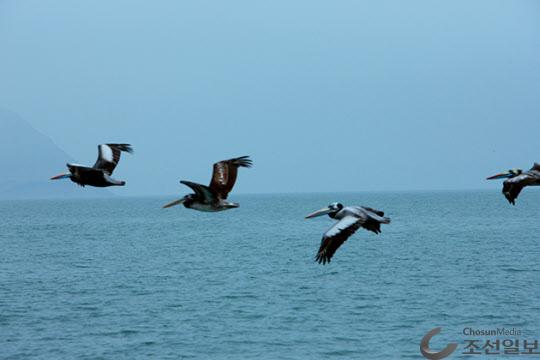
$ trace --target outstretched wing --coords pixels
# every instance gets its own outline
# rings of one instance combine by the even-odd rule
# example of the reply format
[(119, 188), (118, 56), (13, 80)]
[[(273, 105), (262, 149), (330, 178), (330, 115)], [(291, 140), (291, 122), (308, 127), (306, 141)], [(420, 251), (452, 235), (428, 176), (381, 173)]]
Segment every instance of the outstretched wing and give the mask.
[(377, 234), (381, 232), (380, 227), (381, 224), (389, 224), (391, 220), (387, 217), (384, 216), (384, 212), (382, 211), (367, 207), (362, 207), (364, 214), (360, 217), (365, 217), (362, 227)]
[(527, 185), (527, 181), (530, 177), (526, 174), (522, 174), (515, 177), (508, 179), (503, 182), (503, 188), (502, 192), (511, 205), (515, 205), (515, 201), (523, 188), (523, 187)]
[(332, 257), (338, 248), (353, 234), (362, 226), (363, 220), (352, 216), (346, 216), (329, 229), (323, 236), (320, 247), (316, 255), (315, 260), (319, 263), (325, 264), (330, 262)]
[(221, 161), (214, 164), (212, 178), (209, 186), (218, 194), (220, 198), (225, 199), (227, 198), (228, 194), (233, 188), (237, 177), (238, 167), (244, 167), (249, 168), (252, 166), (252, 162), (249, 158), (249, 156), (243, 156), (241, 157)]
[(375, 214), (381, 217), (384, 217), (384, 212), (373, 208), (367, 207), (362, 206), (361, 208), (367, 211)]
[(111, 176), (120, 159), (121, 153), (124, 151), (132, 154), (133, 150), (130, 144), (102, 144), (98, 146), (98, 158), (93, 168), (102, 170)]
[(210, 203), (210, 204), (218, 201), (218, 196), (215, 192), (214, 190), (207, 186), (201, 184), (195, 183), (188, 181), (181, 181), (179, 182), (191, 188), (199, 198), (200, 201), (203, 202)]
[(81, 186), (85, 187), (85, 181), (91, 181), (89, 182), (99, 181), (103, 179), (103, 172), (97, 169), (88, 167), (81, 165), (69, 163), (66, 165), (72, 175), (75, 175), (71, 179), (76, 183)]

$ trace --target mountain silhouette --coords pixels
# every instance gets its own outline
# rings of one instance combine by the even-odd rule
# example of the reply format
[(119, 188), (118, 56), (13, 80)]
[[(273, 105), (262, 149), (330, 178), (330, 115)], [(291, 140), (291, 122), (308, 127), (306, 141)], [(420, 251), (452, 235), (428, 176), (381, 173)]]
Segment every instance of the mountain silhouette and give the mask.
[(0, 109), (0, 167), (2, 171), (0, 178), (0, 200), (15, 199), (77, 198), (112, 196), (110, 192), (104, 189), (84, 188), (80, 187), (68, 180), (58, 181), (50, 181), (50, 177), (64, 170), (66, 162), (73, 162), (73, 158), (60, 149), (51, 139), (38, 131), (16, 114), (4, 109)]

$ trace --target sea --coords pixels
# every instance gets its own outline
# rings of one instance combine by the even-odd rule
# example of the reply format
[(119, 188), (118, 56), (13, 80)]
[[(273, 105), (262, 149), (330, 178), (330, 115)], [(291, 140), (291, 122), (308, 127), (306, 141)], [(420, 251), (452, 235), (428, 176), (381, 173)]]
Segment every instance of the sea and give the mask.
[[(502, 353), (505, 340), (540, 341), (540, 191), (525, 189), (512, 207), (498, 190), (470, 191), (239, 195), (231, 194), (231, 200), (240, 202), (240, 208), (217, 213), (202, 213), (178, 207), (163, 210), (160, 206), (175, 198), (163, 197), (62, 200), (0, 201), (0, 359), (252, 359), (262, 360), (291, 359), (421, 359), (420, 342), (427, 332), (440, 326), (440, 332), (429, 343), (434, 352), (453, 342), (459, 345), (449, 359), (496, 359), (513, 357)], [(324, 266), (313, 261), (323, 233), (334, 223), (328, 216), (305, 220), (305, 215), (335, 201), (348, 205), (363, 205), (382, 210), (393, 220), (377, 235), (361, 229), (337, 250), (332, 262)], [(500, 355), (465, 355), (467, 340), (500, 340)], [(466, 329), (483, 330), (514, 329), (514, 335), (489, 336), (465, 335)]]

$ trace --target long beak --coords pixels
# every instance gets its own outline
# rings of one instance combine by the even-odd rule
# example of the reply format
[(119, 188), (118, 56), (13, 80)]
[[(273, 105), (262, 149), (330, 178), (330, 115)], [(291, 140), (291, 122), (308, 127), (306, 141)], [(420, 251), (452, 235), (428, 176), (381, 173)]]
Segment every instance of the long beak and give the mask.
[(503, 172), (505, 173), (500, 173), (486, 178), (486, 180), (503, 179), (508, 178), (512, 175), (511, 174), (510, 172)]
[(331, 212), (332, 211), (329, 207), (325, 207), (310, 214), (305, 217), (305, 219), (308, 219), (316, 217), (325, 215)]
[(62, 174), (57, 175), (50, 178), (50, 180), (56, 180), (70, 178), (70, 176), (71, 174), (62, 173)]
[(167, 208), (177, 205), (182, 204), (185, 200), (183, 197), (182, 199), (176, 200), (169, 203), (163, 206), (162, 208)]

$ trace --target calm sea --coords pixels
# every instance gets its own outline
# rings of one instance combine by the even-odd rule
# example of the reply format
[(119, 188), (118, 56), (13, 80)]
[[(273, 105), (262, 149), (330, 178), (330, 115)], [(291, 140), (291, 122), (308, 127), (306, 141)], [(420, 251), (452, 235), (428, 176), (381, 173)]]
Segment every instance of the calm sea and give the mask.
[[(241, 202), (241, 208), (212, 214), (190, 211), (183, 208), (160, 209), (170, 198), (125, 198), (106, 200), (0, 202), (0, 358), (7, 359), (306, 359), (420, 359), (419, 341), (427, 331), (441, 325), (444, 331), (433, 340), (432, 347), (444, 347), (449, 341), (464, 342), (463, 328), (520, 328), (524, 337), (540, 339), (540, 191), (525, 189), (515, 207), (508, 204), (498, 190), (486, 192), (437, 192), (282, 195), (232, 195), (232, 200)], [(393, 220), (377, 235), (360, 230), (339, 249), (331, 264), (323, 267), (313, 261), (322, 234), (333, 222), (327, 217), (304, 221), (303, 216), (333, 201), (369, 206), (384, 210)], [(475, 359), (454, 353), (453, 358)]]

